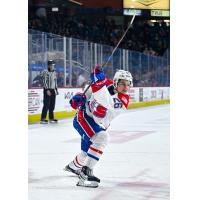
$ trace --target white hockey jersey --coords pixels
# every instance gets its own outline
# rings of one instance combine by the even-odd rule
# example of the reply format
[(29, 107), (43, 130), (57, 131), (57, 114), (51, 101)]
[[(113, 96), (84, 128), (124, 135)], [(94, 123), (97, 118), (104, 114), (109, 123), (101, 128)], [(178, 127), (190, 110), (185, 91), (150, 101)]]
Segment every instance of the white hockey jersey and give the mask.
[(86, 105), (86, 111), (87, 115), (94, 119), (95, 122), (104, 129), (107, 129), (109, 126), (111, 121), (122, 112), (127, 109), (129, 101), (129, 95), (120, 93), (117, 93), (113, 95), (110, 94), (107, 88), (108, 84), (107, 85), (108, 81), (106, 78), (104, 81), (98, 82), (92, 85), (86, 93), (86, 100), (87, 98)]

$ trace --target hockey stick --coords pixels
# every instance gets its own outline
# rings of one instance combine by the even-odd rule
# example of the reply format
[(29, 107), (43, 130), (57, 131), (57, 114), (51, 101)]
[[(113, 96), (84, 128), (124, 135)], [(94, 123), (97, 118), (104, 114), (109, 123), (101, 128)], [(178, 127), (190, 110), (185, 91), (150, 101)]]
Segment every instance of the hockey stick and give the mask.
[(113, 50), (107, 61), (102, 65), (102, 67), (106, 66), (108, 62), (109, 62), (113, 55), (116, 50), (123, 39), (130, 28), (132, 24), (135, 17), (135, 15), (133, 15), (132, 19), (129, 25), (121, 38), (116, 46)]
[[(76, 65), (76, 67), (80, 68), (78, 69), (83, 69), (81, 70), (88, 72), (86, 73), (90, 73), (89, 68), (89, 67), (84, 65), (77, 61), (73, 60), (72, 61), (71, 59), (72, 64)], [(69, 63), (71, 61), (69, 60), (67, 60), (65, 61)], [(85, 67), (86, 67), (86, 68), (85, 69)]]
[[(112, 57), (114, 53), (123, 39), (130, 28), (134, 20), (135, 16), (134, 14), (129, 25), (124, 33), (120, 39), (118, 43), (114, 49), (113, 50), (107, 61), (102, 65), (102, 71), (105, 65), (106, 66)], [(92, 81), (87, 87), (83, 93), (84, 96), (85, 94), (89, 88), (92, 84)]]

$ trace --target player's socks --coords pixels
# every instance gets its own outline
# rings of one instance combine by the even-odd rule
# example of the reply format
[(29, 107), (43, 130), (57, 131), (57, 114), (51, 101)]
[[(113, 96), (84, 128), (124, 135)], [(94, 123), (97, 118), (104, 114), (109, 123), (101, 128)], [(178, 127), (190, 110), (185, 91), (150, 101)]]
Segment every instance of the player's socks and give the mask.
[(85, 159), (87, 155), (86, 153), (82, 151), (81, 153), (76, 156), (72, 162), (71, 162), (66, 166), (65, 166), (64, 170), (67, 171), (71, 172), (75, 174), (79, 175), (82, 168), (84, 164)]

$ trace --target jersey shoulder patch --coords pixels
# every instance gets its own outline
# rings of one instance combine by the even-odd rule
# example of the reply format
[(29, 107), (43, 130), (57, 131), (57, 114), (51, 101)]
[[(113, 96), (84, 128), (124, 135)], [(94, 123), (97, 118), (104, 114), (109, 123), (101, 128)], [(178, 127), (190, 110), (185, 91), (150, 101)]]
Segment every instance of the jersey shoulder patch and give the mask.
[(123, 105), (127, 108), (129, 103), (129, 95), (120, 93), (118, 94), (118, 98), (122, 101)]

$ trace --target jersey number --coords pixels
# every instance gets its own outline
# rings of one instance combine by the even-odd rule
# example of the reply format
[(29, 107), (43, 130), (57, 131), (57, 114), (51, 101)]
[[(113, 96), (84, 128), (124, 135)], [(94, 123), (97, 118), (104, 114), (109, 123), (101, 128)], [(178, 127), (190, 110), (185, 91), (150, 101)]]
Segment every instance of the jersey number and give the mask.
[(115, 98), (113, 99), (114, 101), (114, 108), (122, 108), (123, 104), (122, 103), (119, 99)]

